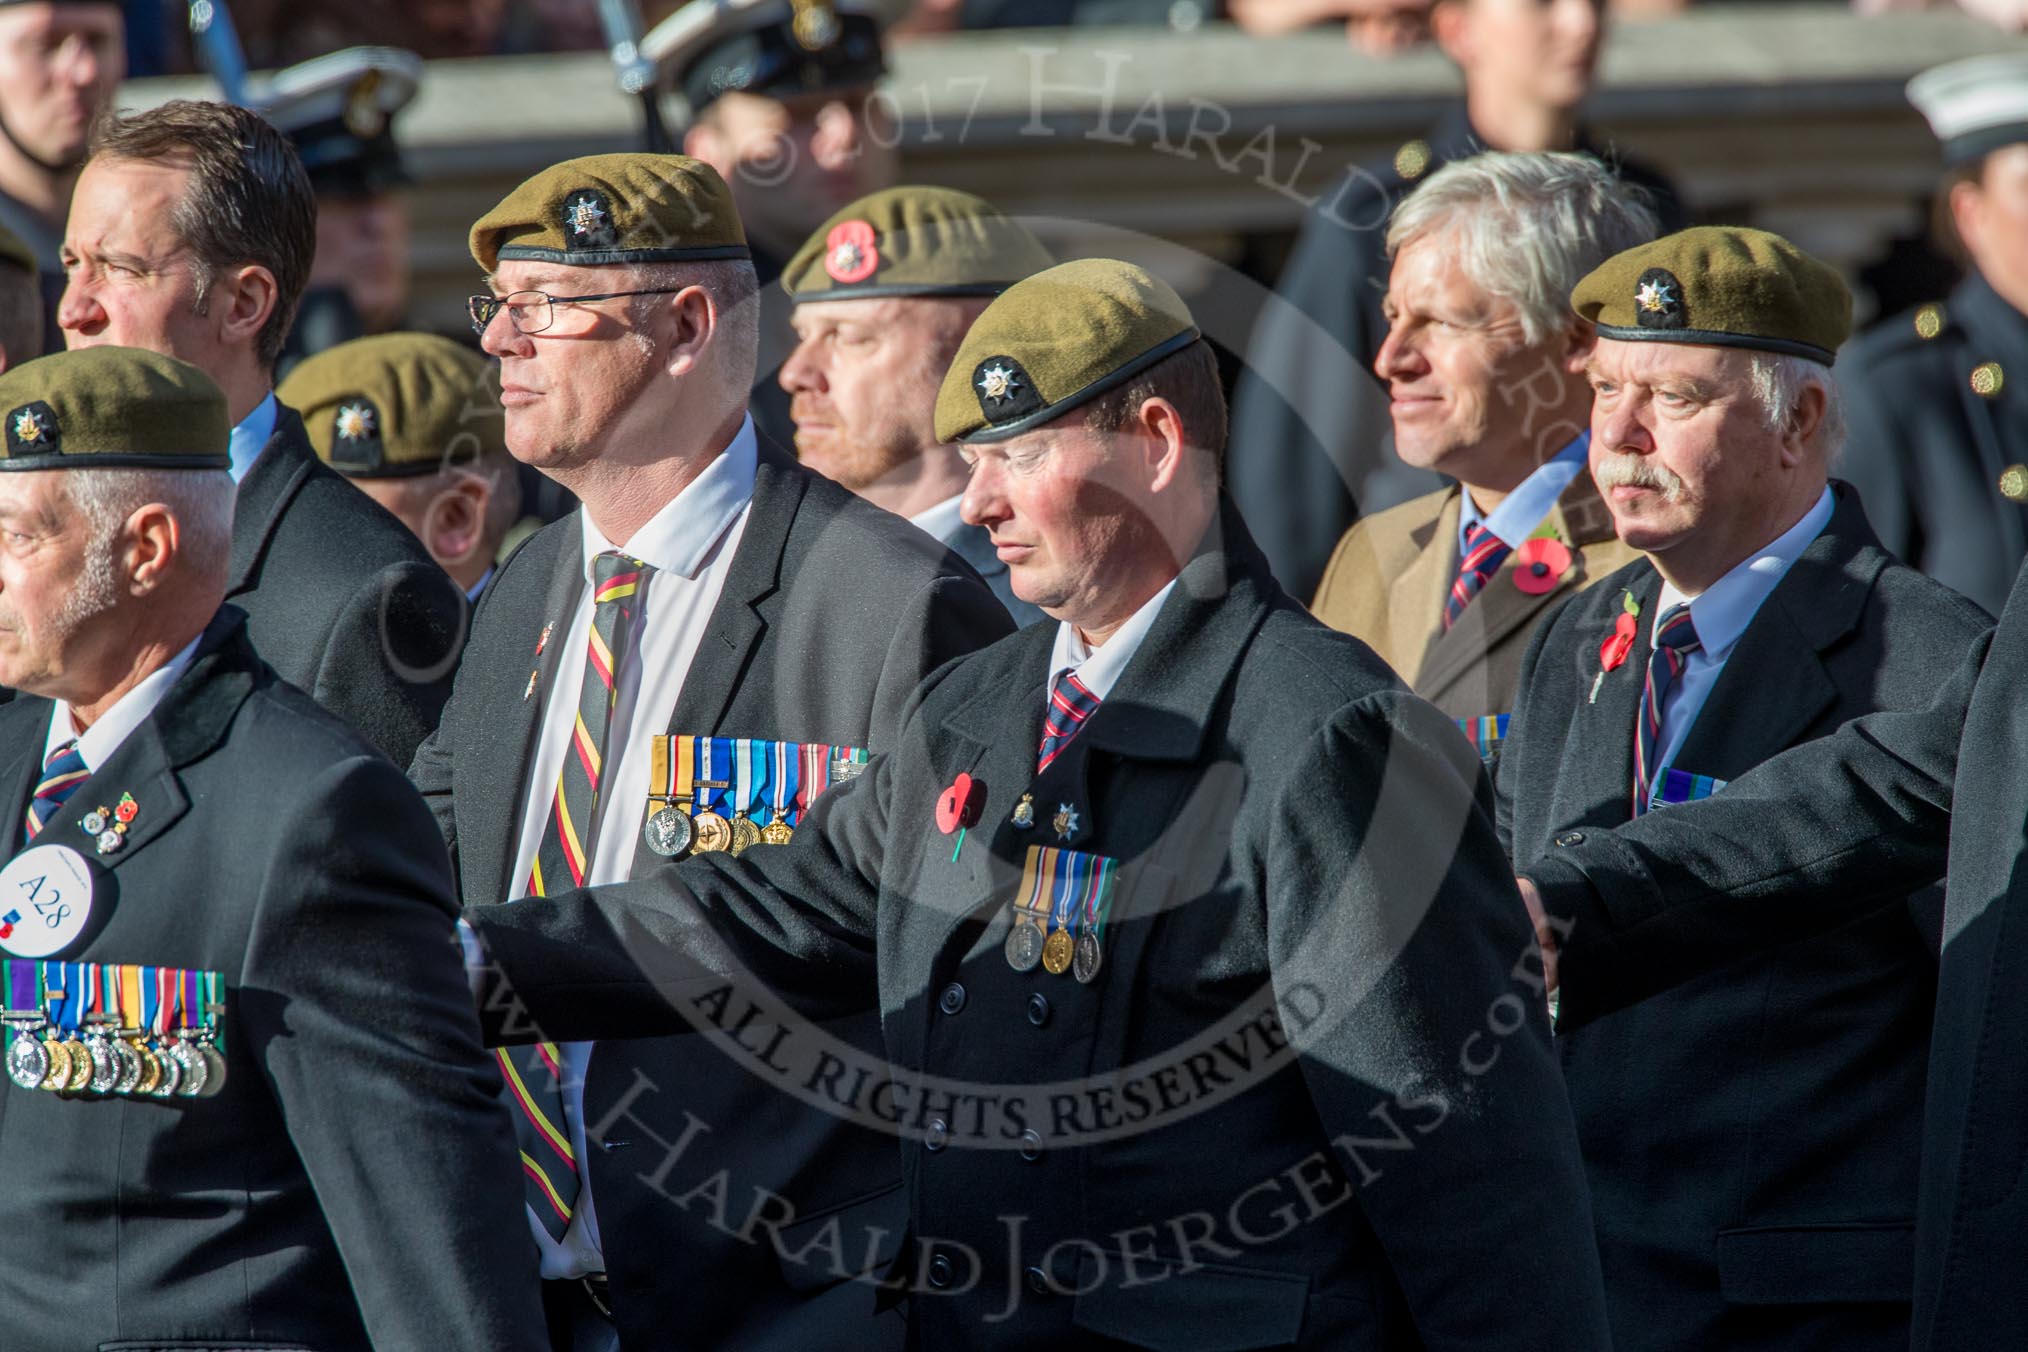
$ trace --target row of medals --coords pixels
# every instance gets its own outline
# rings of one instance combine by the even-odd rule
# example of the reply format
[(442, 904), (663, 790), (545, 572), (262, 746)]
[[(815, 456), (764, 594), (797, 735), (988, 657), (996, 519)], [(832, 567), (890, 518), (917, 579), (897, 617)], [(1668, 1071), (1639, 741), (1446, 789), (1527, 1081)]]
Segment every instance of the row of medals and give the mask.
[(1089, 928), (1073, 940), (1067, 928), (1058, 928), (1045, 934), (1043, 913), (1015, 906), (1013, 923), (1005, 943), (1005, 957), (1015, 971), (1027, 972), (1039, 965), (1050, 974), (1059, 976), (1069, 971), (1079, 983), (1089, 984), (1096, 978), (1103, 960), (1103, 950), (1095, 934)]
[(211, 1097), (222, 1091), (226, 1077), (225, 1059), (202, 1034), (163, 1039), (154, 1047), (137, 1035), (90, 1032), (79, 1038), (46, 1037), (29, 1028), (18, 1028), (7, 1054), (8, 1075), (18, 1087), (71, 1094), (136, 1095), (161, 1099)]
[(667, 799), (657, 799), (665, 804), (650, 816), (644, 826), (644, 840), (652, 852), (663, 857), (724, 852), (736, 856), (756, 844), (780, 845), (788, 843), (794, 834), (783, 810), (774, 810), (772, 820), (764, 827), (742, 814), (728, 818), (708, 809), (693, 813)]
[[(755, 844), (784, 845), (794, 836), (785, 809), (772, 809), (772, 818), (764, 827), (743, 813), (728, 818), (708, 809), (694, 813), (666, 795), (650, 795), (650, 800), (664, 805), (648, 817), (643, 829), (645, 844), (661, 858), (722, 852), (737, 856)], [(831, 781), (837, 783), (857, 776), (867, 768), (867, 762), (833, 758), (829, 764)], [(707, 790), (732, 787), (728, 782), (706, 781), (696, 787)]]

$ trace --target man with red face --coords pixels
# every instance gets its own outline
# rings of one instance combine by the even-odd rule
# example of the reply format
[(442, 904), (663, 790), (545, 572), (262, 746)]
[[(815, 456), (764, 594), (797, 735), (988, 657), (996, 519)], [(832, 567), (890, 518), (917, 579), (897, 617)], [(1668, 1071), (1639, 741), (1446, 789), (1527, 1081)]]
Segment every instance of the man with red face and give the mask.
[(1856, 340), (1839, 369), (1852, 408), (1853, 436), (1840, 470), (1865, 493), (1868, 511), (1889, 549), (1997, 614), (2028, 550), (2028, 58), (2017, 54), (1973, 58), (1928, 70), (1909, 82), (1908, 97), (1931, 123), (1948, 172), (1939, 192), (1938, 228), (1967, 267), (1965, 279), (1945, 299), (1887, 319)]
[(1572, 153), (1489, 153), (1448, 164), (1397, 209), (1388, 234), (1394, 261), (1384, 311), (1390, 326), (1374, 368), (1389, 387), (1396, 452), (1407, 465), (1448, 475), (1456, 484), (1358, 522), (1339, 543), (1312, 603), (1318, 618), (1367, 642), (1423, 696), (1479, 731), (1481, 751), (1490, 755), (1511, 706), (1520, 660), (1536, 624), (1581, 588), (1633, 560), (1584, 470), (1591, 396), (1583, 374), (1592, 334), (1567, 306), (1568, 288), (1603, 260), (1654, 235), (1653, 218), (1598, 160)]
[[(1670, 816), (1695, 799), (1726, 800), (1729, 784), (1771, 756), (1875, 710), (1920, 708), (1947, 679), (1986, 621), (1977, 607), (1894, 559), (1874, 537), (1856, 491), (1826, 478), (1844, 432), (1832, 355), (1849, 330), (1850, 298), (1835, 271), (1776, 236), (1740, 228), (1698, 228), (1617, 255), (1582, 280), (1571, 302), (1599, 334), (1587, 368), (1594, 397), (1589, 466), (1624, 542), (1648, 555), (1580, 594), (1538, 631), (1524, 662), (1513, 721), (1497, 767), (1501, 823), (1520, 871), (1632, 819)], [(1640, 1352), (1813, 1347), (1895, 1350), (1908, 1346), (1916, 1183), (1941, 923), (1935, 891), (1872, 896), (1837, 933), (1738, 958), (1630, 1007), (1616, 1008), (1610, 973), (1566, 974), (1558, 1034), (1591, 1188), (1616, 1347)], [(1639, 963), (1623, 975), (1631, 986), (1657, 974)]]
[(1027, 229), (971, 194), (928, 186), (883, 190), (848, 206), (812, 234), (784, 272), (783, 285), (796, 306), (790, 318), (799, 341), (777, 377), (791, 397), (796, 449), (804, 464), (923, 529), (973, 565), (1020, 625), (1041, 618), (1041, 612), (1016, 596), (984, 530), (959, 519), (967, 472), (957, 447), (938, 442), (934, 432), (935, 396), (953, 355), (981, 310), (1006, 286), (1051, 264), (1049, 254)]
[(60, 253), (65, 217), (95, 119), (109, 105), (125, 73), (125, 30), (122, 6), (112, 0), (29, 0), (25, 3), (0, 3), (0, 222), (28, 244), (40, 272), (46, 300), (45, 346), (52, 349), (62, 346), (55, 315), (64, 284)]

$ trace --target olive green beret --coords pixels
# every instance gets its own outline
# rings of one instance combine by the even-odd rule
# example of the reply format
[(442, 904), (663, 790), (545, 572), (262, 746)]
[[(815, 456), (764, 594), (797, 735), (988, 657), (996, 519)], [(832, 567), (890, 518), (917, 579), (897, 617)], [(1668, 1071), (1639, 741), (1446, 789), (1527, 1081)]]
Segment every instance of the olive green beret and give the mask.
[(0, 224), (0, 262), (22, 270), (32, 278), (40, 275), (36, 258), (25, 242), (15, 232)]
[(0, 470), (87, 469), (105, 467), (139, 467), (163, 469), (227, 469), (231, 428), (225, 396), (209, 376), (193, 365), (143, 349), (101, 346), (51, 354), (0, 373), (0, 421), (4, 421), (4, 449), (0, 449)]
[(1600, 336), (1623, 341), (1660, 341), (1745, 348), (1803, 357), (1828, 365), (1851, 330), (1851, 296), (1838, 272), (1779, 236), (1747, 227), (1691, 228), (1615, 255), (1588, 274), (1572, 291), (1571, 302), (1579, 315), (1595, 324)]
[(391, 478), (425, 474), (505, 453), (504, 419), (492, 362), (447, 338), (424, 333), (392, 333), (358, 339), (335, 346), (300, 363), (276, 391), (281, 402), (300, 412), (317, 455), (349, 478)]
[(986, 308), (963, 341), (941, 386), (935, 410), (935, 435), (943, 442), (990, 442), (1009, 438), (1053, 420), (1125, 382), (1201, 337), (1187, 308), (1170, 286), (1135, 265), (1108, 259), (1088, 259), (1056, 266), (1015, 284)]
[(473, 226), (470, 235), (471, 256), (490, 274), (501, 261), (527, 260), (585, 266), (749, 258), (740, 218), (727, 185), (709, 164), (685, 156), (644, 153), (618, 153), (576, 158), (551, 167), (526, 180)]
[(850, 204), (817, 229), (792, 258), (783, 272), (782, 286), (798, 304), (815, 301), (900, 296), (992, 296), (1055, 261), (1031, 232), (973, 194), (938, 187), (902, 186), (875, 193)]

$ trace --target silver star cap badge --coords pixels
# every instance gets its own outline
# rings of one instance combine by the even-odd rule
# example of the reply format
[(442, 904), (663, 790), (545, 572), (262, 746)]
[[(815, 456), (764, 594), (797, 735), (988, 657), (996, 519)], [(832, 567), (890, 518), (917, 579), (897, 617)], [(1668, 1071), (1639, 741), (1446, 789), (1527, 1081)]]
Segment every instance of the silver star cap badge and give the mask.
[(587, 235), (597, 229), (604, 219), (605, 213), (592, 200), (582, 200), (573, 205), (571, 217), (571, 227), (575, 235)]
[(986, 399), (995, 403), (1005, 402), (1020, 388), (1019, 381), (1014, 372), (1003, 366), (997, 365), (985, 370), (977, 383)]
[(373, 435), (375, 419), (371, 409), (361, 405), (352, 404), (341, 407), (336, 418), (336, 430), (340, 438), (347, 440), (363, 440)]

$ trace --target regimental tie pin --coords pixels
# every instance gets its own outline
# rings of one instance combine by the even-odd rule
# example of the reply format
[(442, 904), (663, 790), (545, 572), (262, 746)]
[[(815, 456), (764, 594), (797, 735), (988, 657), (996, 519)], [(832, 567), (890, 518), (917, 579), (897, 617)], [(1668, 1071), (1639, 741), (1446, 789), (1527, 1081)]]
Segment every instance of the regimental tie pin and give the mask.
[(80, 819), (79, 826), (88, 835), (94, 837), (96, 852), (102, 856), (115, 853), (124, 847), (129, 826), (138, 814), (138, 805), (130, 793), (123, 793), (117, 804), (110, 809), (102, 805)]
[[(535, 658), (539, 661), (553, 630), (554, 621), (544, 625), (535, 648)], [(531, 698), (536, 688), (539, 677), (539, 664), (531, 673), (523, 695), (524, 702)]]

